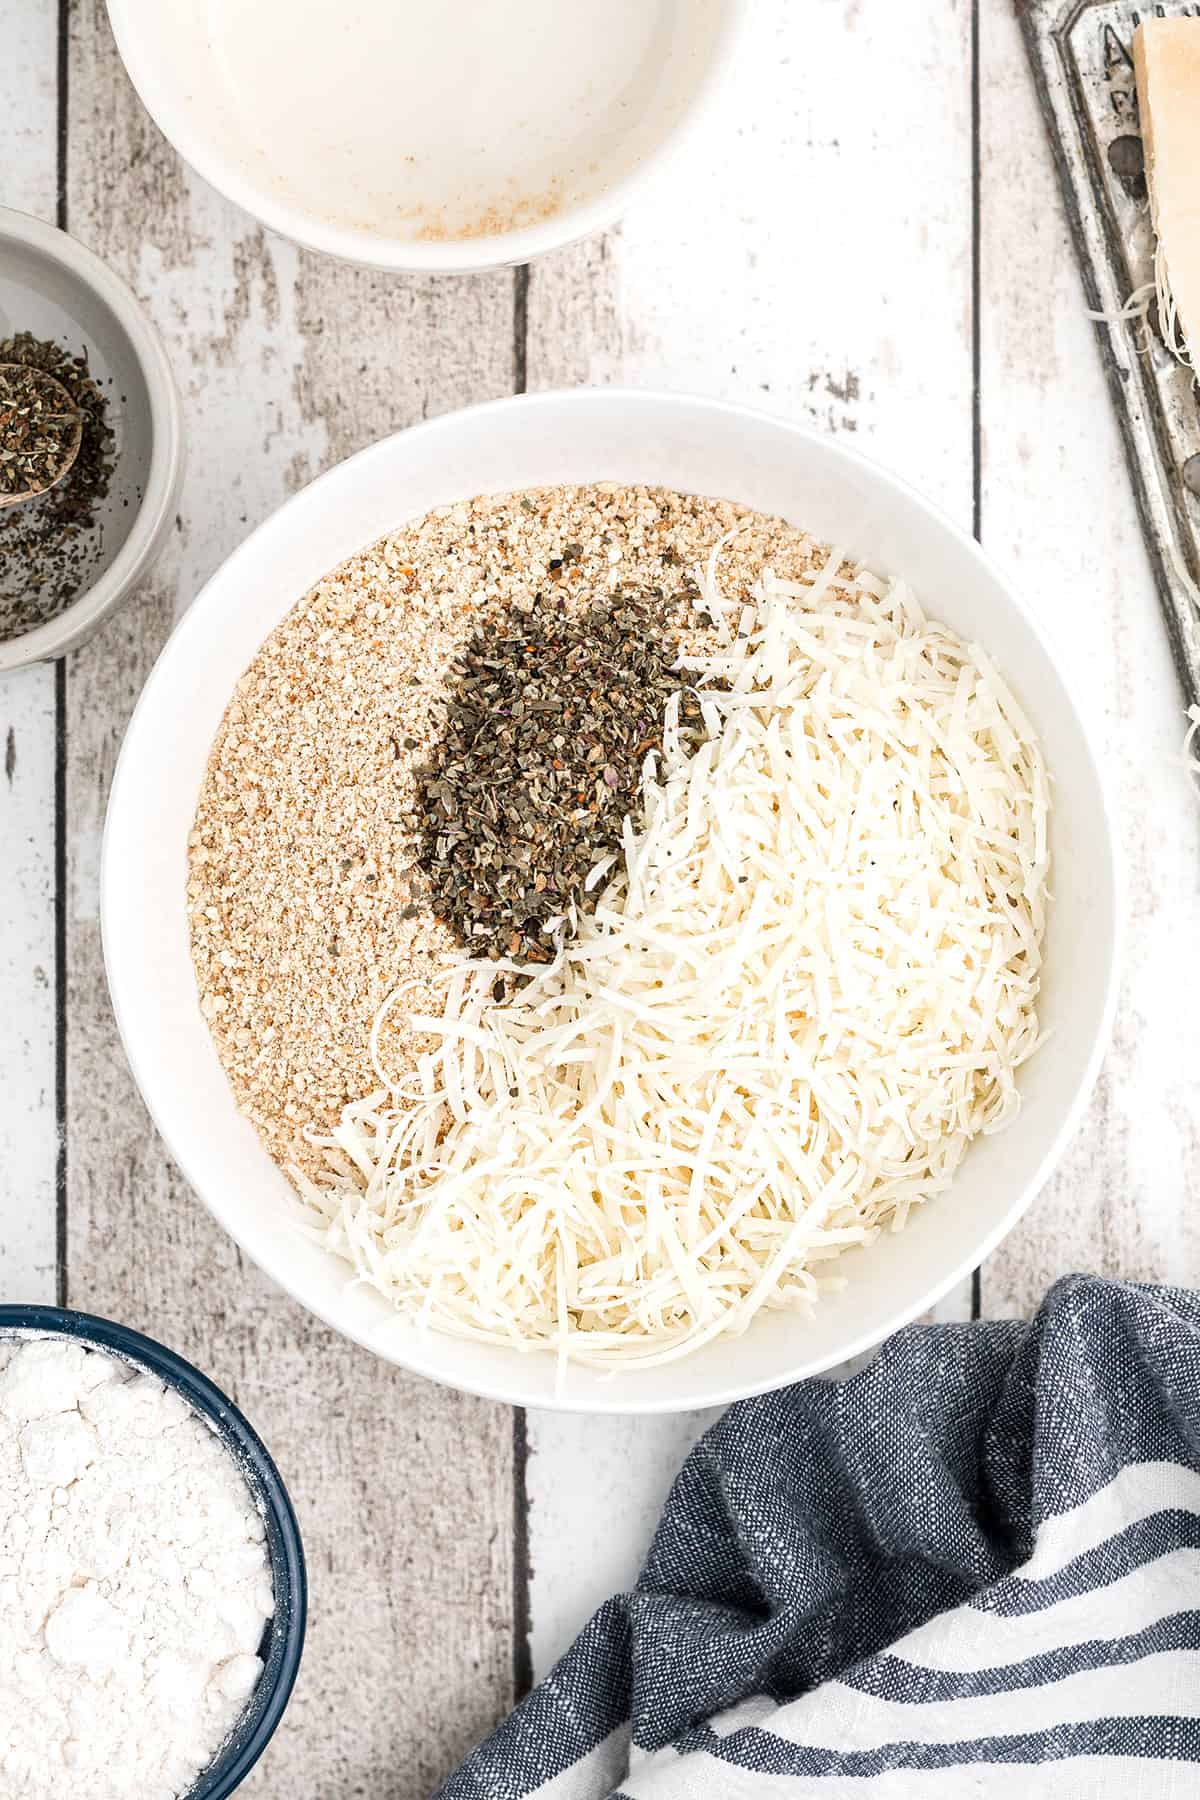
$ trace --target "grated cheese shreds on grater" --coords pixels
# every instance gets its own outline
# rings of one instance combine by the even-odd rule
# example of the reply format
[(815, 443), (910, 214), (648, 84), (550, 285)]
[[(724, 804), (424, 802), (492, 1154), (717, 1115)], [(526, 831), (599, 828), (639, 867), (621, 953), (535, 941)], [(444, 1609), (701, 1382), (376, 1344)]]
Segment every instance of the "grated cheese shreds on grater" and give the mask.
[(347, 1107), (327, 1146), (328, 1182), (296, 1176), (320, 1237), (405, 1314), (437, 1329), (598, 1365), (669, 1360), (748, 1322), (761, 1307), (810, 1305), (824, 1264), (947, 1187), (972, 1137), (1002, 1127), (1019, 1105), (1014, 1072), (1035, 1049), (1047, 859), (1047, 772), (1027, 720), (985, 656), (924, 617), (910, 589), (848, 570), (837, 552), (802, 583), (764, 577), (752, 609), (723, 601), (712, 560), (700, 588), (723, 643), (684, 668), (703, 693), (709, 737), (690, 759), (681, 749), (671, 700), (662, 754), (643, 771), (641, 819), (626, 822), (623, 864), (605, 873), (597, 909), (559, 937), (557, 958), (503, 1005), (491, 999), (497, 964), (448, 959), (444, 1013), (411, 1021), (437, 1042), (412, 1073)]

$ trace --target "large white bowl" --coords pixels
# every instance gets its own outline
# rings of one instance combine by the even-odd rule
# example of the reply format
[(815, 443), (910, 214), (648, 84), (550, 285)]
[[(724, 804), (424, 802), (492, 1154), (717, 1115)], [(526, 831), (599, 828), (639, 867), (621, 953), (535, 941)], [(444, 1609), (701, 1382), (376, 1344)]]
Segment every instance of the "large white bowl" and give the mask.
[(125, 66), (146, 108), (183, 157), (214, 186), (268, 226), (300, 244), (347, 261), (398, 271), (462, 271), (520, 263), (614, 223), (642, 182), (700, 118), (728, 64), (750, 0), (484, 0), (346, 7), (345, 0), (289, 0), (283, 24), (284, 0), (108, 0), (109, 16)]
[[(901, 482), (849, 450), (783, 421), (717, 402), (647, 393), (584, 390), (505, 400), (457, 413), (389, 438), (321, 477), (262, 525), (214, 576), (170, 639), (146, 686), (126, 736), (110, 799), (102, 871), (103, 937), (110, 984), (125, 1048), (149, 1108), (185, 1175), (221, 1223), (264, 1270), (326, 1322), (387, 1358), (439, 1380), (509, 1402), (597, 1411), (665, 1411), (716, 1404), (817, 1372), (865, 1350), (932, 1304), (997, 1245), (1041, 1186), (1078, 1120), (1108, 1037), (1116, 983), (1117, 877), (1113, 829), (1087, 733), (1034, 619), (970, 539)], [(846, 1255), (839, 1266), (849, 1284), (811, 1317), (761, 1313), (742, 1337), (721, 1340), (674, 1364), (614, 1375), (575, 1369), (559, 1396), (551, 1357), (490, 1349), (398, 1325), (379, 1298), (349, 1284), (347, 1269), (296, 1231), (288, 1186), (235, 1106), (197, 1002), (185, 912), (185, 847), (207, 756), (233, 686), (264, 637), (308, 588), (344, 559), (412, 516), (477, 493), (612, 478), (737, 499), (800, 524), (884, 572), (903, 573), (933, 615), (989, 650), (1039, 729), (1055, 784), (1053, 893), (1042, 1007), (1047, 1042), (1022, 1073), (1023, 1108), (1009, 1130), (973, 1144), (950, 1192), (922, 1209), (903, 1232)]]

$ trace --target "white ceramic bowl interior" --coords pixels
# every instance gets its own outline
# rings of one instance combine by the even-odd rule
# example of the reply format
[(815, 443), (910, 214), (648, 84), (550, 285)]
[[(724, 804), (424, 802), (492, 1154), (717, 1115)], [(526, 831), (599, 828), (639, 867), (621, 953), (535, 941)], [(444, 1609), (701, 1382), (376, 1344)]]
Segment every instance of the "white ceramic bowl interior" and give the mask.
[(463, 270), (520, 262), (612, 223), (639, 181), (695, 118), (727, 63), (746, 0), (363, 0), (194, 0), (185, 6), (154, 0), (108, 0), (110, 18), (127, 70), (149, 112), (183, 156), (218, 189), (274, 229), (302, 244), (350, 261), (394, 269)]
[[(132, 292), (94, 253), (63, 232), (28, 215), (0, 207), (0, 340), (23, 330), (77, 353), (86, 347), (90, 372), (108, 401), (108, 417), (115, 436), (114, 470), (108, 495), (100, 508), (94, 551), (75, 598), (58, 616), (20, 635), (0, 640), (0, 672), (59, 655), (81, 643), (150, 571), (171, 532), (183, 476), (184, 456), (181, 405), (163, 343)], [(0, 588), (22, 582), (19, 566), (0, 566)]]
[[(382, 441), (314, 482), (256, 531), (215, 575), (167, 643), (129, 726), (111, 795), (102, 873), (103, 941), (115, 1008), (133, 1070), (159, 1128), (193, 1187), (246, 1252), (294, 1296), (334, 1327), (397, 1362), (448, 1383), (517, 1403), (602, 1411), (674, 1410), (714, 1404), (822, 1370), (866, 1349), (932, 1304), (998, 1243), (1043, 1182), (1078, 1118), (1107, 1040), (1115, 986), (1117, 900), (1114, 837), (1088, 736), (1033, 619), (968, 537), (896, 479), (840, 445), (782, 421), (718, 403), (652, 394), (587, 390), (507, 400), (451, 415)], [(905, 1231), (846, 1255), (839, 1265), (849, 1284), (808, 1317), (763, 1312), (742, 1336), (719, 1341), (676, 1363), (617, 1375), (574, 1369), (559, 1396), (551, 1357), (482, 1347), (398, 1325), (379, 1298), (349, 1285), (346, 1268), (294, 1230), (291, 1192), (235, 1105), (198, 1006), (185, 919), (185, 846), (209, 749), (235, 682), (266, 635), (310, 586), (344, 559), (408, 518), (476, 493), (614, 478), (733, 498), (800, 524), (886, 573), (903, 573), (933, 615), (988, 649), (1039, 729), (1055, 784), (1053, 906), (1048, 929), (1042, 1015), (1049, 1039), (1021, 1075), (1024, 1106), (1010, 1129), (972, 1145), (950, 1192), (915, 1214)]]

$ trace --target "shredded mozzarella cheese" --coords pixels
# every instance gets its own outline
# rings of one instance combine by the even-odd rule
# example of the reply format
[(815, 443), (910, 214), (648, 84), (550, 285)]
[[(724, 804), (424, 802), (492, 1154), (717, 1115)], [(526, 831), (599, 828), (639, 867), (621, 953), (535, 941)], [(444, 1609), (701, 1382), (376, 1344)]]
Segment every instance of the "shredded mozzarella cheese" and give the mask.
[(1154, 285), (1159, 318), (1164, 344), (1180, 363), (1189, 368), (1193, 366), (1189, 348), (1185, 340), (1169, 276), (1164, 248), (1161, 238), (1156, 243), (1154, 265)]
[(1181, 758), (1182, 766), (1195, 777), (1200, 777), (1200, 757), (1196, 749), (1196, 740), (1200, 730), (1200, 706), (1192, 704), (1185, 710), (1188, 723), (1183, 744)]
[(761, 1307), (810, 1306), (829, 1261), (946, 1189), (972, 1137), (1004, 1126), (1019, 1106), (1015, 1072), (1039, 1043), (1036, 1012), (1048, 857), (1046, 771), (1030, 725), (987, 658), (924, 617), (910, 589), (850, 569), (835, 551), (805, 583), (765, 578), (749, 615), (720, 595), (714, 561), (699, 574), (703, 608), (720, 626), (721, 646), (681, 668), (701, 692), (710, 736), (690, 757), (680, 745), (677, 699), (667, 706), (663, 753), (643, 770), (641, 818), (627, 821), (622, 860), (597, 865), (595, 909), (557, 929), (555, 957), (504, 1003), (492, 999), (496, 975), (516, 965), (455, 958), (445, 968), (445, 1012), (412, 1021), (437, 1040), (416, 1071), (348, 1107), (327, 1145), (328, 1185), (296, 1177), (318, 1236), (409, 1319), (472, 1338), (599, 1365), (662, 1362), (746, 1325)]

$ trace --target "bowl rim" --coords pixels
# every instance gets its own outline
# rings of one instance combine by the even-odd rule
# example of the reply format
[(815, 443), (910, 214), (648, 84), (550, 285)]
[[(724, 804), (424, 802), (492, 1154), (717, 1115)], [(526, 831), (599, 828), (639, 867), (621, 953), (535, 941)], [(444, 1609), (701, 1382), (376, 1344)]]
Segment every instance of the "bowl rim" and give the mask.
[[(1090, 729), (1076, 693), (1067, 682), (1035, 612), (970, 532), (891, 470), (859, 450), (776, 413), (730, 401), (657, 389), (593, 387), (553, 389), (481, 402), (392, 433), (330, 468), (292, 496), (257, 526), (209, 578), (172, 632), (142, 689), (127, 728), (112, 781), (101, 850), (101, 938), (108, 984), (120, 1038), (136, 1083), (167, 1148), (196, 1196), (240, 1245), (241, 1240), (218, 1206), (193, 1179), (188, 1162), (161, 1121), (154, 1099), (155, 1087), (130, 1029), (108, 923), (117, 878), (112, 853), (114, 825), (138, 747), (141, 721), (178, 661), (186, 666), (189, 637), (205, 628), (200, 622), (205, 595), (214, 583), (225, 578), (262, 535), (283, 529), (291, 510), (311, 506), (316, 494), (347, 479), (347, 471), (386, 455), (397, 438), (425, 440), (474, 419), (518, 409), (545, 409), (567, 402), (580, 407), (610, 409), (633, 403), (676, 406), (700, 415), (716, 411), (734, 420), (764, 422), (885, 484), (951, 535), (973, 563), (1002, 588), (1061, 680), (1101, 803), (1104, 826), (1104, 872), (1112, 918), (1112, 949), (1105, 975), (1104, 997), (1090, 1051), (1042, 1158), (995, 1226), (962, 1258), (910, 1303), (897, 1306), (883, 1323), (864, 1328), (831, 1353), (797, 1357), (788, 1367), (754, 1382), (716, 1386), (688, 1399), (608, 1397), (602, 1390), (583, 1396), (545, 1392), (519, 1380), (500, 1382), (454, 1378), (438, 1366), (437, 1335), (400, 1347), (315, 1303), (289, 1279), (242, 1246), (270, 1279), (329, 1328), (386, 1361), (458, 1391), (510, 1405), (589, 1414), (667, 1414), (729, 1404), (818, 1375), (869, 1352), (932, 1307), (983, 1263), (1032, 1205), (1078, 1127), (1110, 1042), (1118, 997), (1124, 933), (1124, 885), (1111, 784), (1094, 746), (1100, 734)], [(347, 1267), (346, 1287), (355, 1280)]]
[(210, 1378), (169, 1347), (121, 1323), (76, 1309), (36, 1303), (0, 1305), (0, 1339), (24, 1333), (76, 1339), (150, 1371), (183, 1396), (186, 1401), (251, 1468), (276, 1531), (287, 1583), (288, 1613), (282, 1626), (277, 1606), (271, 1634), (282, 1644), (275, 1681), (253, 1729), (241, 1745), (228, 1745), (198, 1776), (181, 1800), (224, 1800), (242, 1783), (263, 1754), (289, 1703), (305, 1643), (307, 1612), (307, 1572), (299, 1526), (288, 1491), (267, 1448), (244, 1414)]
[(106, 0), (110, 23), (125, 69), (143, 105), (167, 140), (199, 176), (267, 228), (299, 246), (353, 265), (395, 272), (461, 274), (522, 264), (609, 228), (625, 212), (636, 191), (680, 149), (709, 110), (728, 73), (750, 15), (751, 0), (718, 0), (720, 16), (712, 52), (674, 128), (632, 168), (592, 197), (529, 227), (467, 239), (413, 240), (343, 225), (272, 195), (174, 106), (169, 85), (157, 74), (154, 60), (144, 54), (134, 26), (133, 10), (138, 0)]
[(124, 331), (145, 379), (150, 409), (151, 449), (143, 494), (130, 532), (111, 564), (52, 619), (14, 637), (0, 640), (0, 673), (63, 655), (84, 640), (129, 594), (157, 559), (171, 530), (183, 477), (184, 438), (182, 406), (174, 374), (161, 336), (129, 286), (90, 249), (64, 231), (24, 212), (0, 206), (0, 239), (24, 245), (57, 263), (102, 300)]

